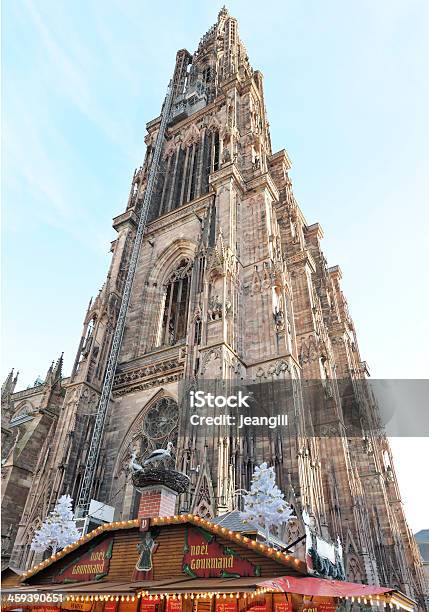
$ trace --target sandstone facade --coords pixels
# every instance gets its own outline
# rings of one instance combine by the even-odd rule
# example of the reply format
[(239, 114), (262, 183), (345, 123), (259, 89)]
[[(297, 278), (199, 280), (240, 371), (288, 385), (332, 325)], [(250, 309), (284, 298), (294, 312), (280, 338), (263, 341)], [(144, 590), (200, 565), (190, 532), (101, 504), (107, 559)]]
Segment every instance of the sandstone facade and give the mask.
[[(326, 539), (342, 541), (348, 580), (395, 585), (408, 595), (420, 597), (424, 589), (419, 553), (405, 519), (387, 439), (372, 433), (378, 410), (370, 397), (360, 397), (362, 435), (348, 438), (342, 413), (349, 398), (343, 395), (339, 380), (364, 381), (367, 368), (360, 355), (355, 330), (341, 286), (341, 272), (338, 266), (329, 267), (321, 249), (322, 229), (318, 223), (308, 224), (295, 198), (289, 173), (292, 164), (285, 150), (272, 152), (264, 99), (262, 74), (251, 67), (234, 18), (223, 8), (215, 25), (206, 33), (193, 56), (185, 50), (178, 51), (173, 81), (176, 92), (145, 238), (141, 249), (102, 447), (93, 497), (116, 507), (116, 519), (135, 517), (139, 501), (128, 477), (127, 464), (133, 449), (141, 457), (172, 440), (176, 450), (176, 465), (192, 478), (192, 495), (180, 500), (181, 508), (210, 517), (237, 507), (236, 489), (247, 488), (255, 465), (265, 460), (275, 465), (279, 483), (299, 515), (284, 535), (291, 543), (302, 535), (301, 511), (306, 510), (313, 518), (316, 531)], [(160, 120), (159, 116), (147, 124), (145, 163), (134, 174), (126, 210), (113, 220), (117, 233), (106, 283), (88, 309), (71, 378), (52, 386), (52, 401), (38, 402), (29, 434), (30, 452), (40, 455), (36, 462), (29, 457), (23, 469), (12, 448), (5, 461), (8, 481), (26, 490), (11, 489), (2, 536), (12, 524), (19, 524), (10, 564), (23, 568), (37, 560), (28, 548), (35, 529), (59, 495), (69, 492), (76, 501), (85, 466), (92, 427), (121, 298), (132, 244)], [(205, 378), (222, 381), (295, 381), (311, 379), (321, 380), (327, 401), (322, 426), (329, 435), (314, 436), (298, 397), (296, 407), (302, 411), (301, 425), (292, 437), (269, 432), (262, 436), (236, 437), (220, 426), (212, 436), (200, 435), (180, 421), (180, 383)], [(12, 388), (8, 400), (16, 410), (19, 406)], [(20, 497), (14, 514), (9, 510), (15, 497)], [(4, 430), (9, 437), (12, 421), (7, 421)]]

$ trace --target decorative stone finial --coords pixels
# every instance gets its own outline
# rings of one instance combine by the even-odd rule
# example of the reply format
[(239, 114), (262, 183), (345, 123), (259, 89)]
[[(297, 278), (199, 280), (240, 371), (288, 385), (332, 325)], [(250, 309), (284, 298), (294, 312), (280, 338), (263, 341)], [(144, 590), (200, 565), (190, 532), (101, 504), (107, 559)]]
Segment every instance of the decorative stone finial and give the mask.
[(218, 16), (218, 20), (220, 20), (221, 17), (226, 17), (230, 14), (229, 13), (225, 5), (223, 5), (223, 6), (219, 12)]

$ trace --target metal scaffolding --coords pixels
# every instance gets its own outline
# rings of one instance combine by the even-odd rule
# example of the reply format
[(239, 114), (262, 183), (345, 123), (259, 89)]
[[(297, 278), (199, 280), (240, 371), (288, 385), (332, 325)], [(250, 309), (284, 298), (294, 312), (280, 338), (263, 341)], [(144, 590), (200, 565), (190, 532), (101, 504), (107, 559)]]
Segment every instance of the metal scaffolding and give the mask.
[(139, 255), (143, 237), (146, 227), (149, 209), (154, 188), (167, 125), (169, 120), (174, 92), (173, 84), (170, 82), (162, 109), (160, 126), (148, 175), (148, 180), (141, 209), (135, 238), (132, 251), (120, 309), (114, 333), (100, 398), (95, 418), (95, 422), (88, 455), (76, 510), (76, 517), (82, 517), (87, 514), (94, 483), (108, 408), (119, 354), (123, 336), (126, 318)]

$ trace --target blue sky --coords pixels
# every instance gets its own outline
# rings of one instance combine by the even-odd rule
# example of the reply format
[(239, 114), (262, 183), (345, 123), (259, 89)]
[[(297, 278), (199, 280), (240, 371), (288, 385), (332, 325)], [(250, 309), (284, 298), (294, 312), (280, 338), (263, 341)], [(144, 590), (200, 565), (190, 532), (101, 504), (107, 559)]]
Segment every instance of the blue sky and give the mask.
[[(110, 241), (115, 238), (110, 219), (124, 209), (133, 171), (143, 160), (145, 124), (158, 114), (178, 48), (195, 49), (200, 37), (216, 19), (220, 4), (198, 0), (153, 2), (144, 0), (6, 0), (2, 3), (3, 239), (3, 281), (2, 378), (12, 366), (20, 370), (20, 389), (44, 374), (52, 360), (65, 351), (65, 374), (71, 370), (87, 303), (103, 283), (108, 265)], [(269, 0), (262, 3), (231, 0), (227, 8), (235, 15), (253, 67), (262, 70), (274, 151), (286, 147), (293, 161), (294, 190), (309, 223), (320, 222), (325, 232), (324, 249), (330, 265), (339, 264), (344, 272), (343, 285), (357, 329), (363, 359), (367, 360), (374, 378), (427, 378), (428, 238), (429, 87), (427, 77), (429, 4), (424, 0), (362, 0), (358, 2)], [(408, 478), (417, 461), (425, 461), (424, 446), (415, 441), (404, 450), (405, 441), (396, 441), (400, 476), (413, 528), (428, 527), (420, 508), (429, 501)]]

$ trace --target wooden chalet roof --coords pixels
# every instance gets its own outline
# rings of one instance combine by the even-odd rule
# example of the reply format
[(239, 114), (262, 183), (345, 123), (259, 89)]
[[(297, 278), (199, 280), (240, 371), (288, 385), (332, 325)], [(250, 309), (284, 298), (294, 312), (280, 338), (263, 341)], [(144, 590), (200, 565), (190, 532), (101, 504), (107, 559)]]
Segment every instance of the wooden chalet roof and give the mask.
[[(236, 549), (239, 554), (251, 562), (261, 567), (261, 576), (278, 576), (286, 574), (298, 576), (308, 574), (305, 562), (289, 554), (284, 553), (232, 530), (192, 514), (158, 517), (150, 519), (150, 528), (157, 527), (161, 528), (157, 541), (161, 542), (156, 557), (159, 568), (156, 572), (155, 580), (182, 576), (183, 542), (184, 527), (188, 525), (195, 526), (216, 536), (219, 543)], [(61, 569), (85, 552), (89, 548), (88, 544), (95, 545), (111, 534), (113, 538), (113, 551), (108, 575), (103, 581), (131, 580), (132, 570), (138, 559), (137, 545), (140, 539), (139, 519), (104, 524), (22, 574), (21, 581), (32, 585), (49, 583), (57, 570)]]

